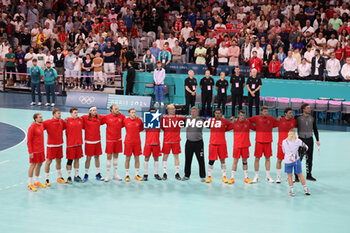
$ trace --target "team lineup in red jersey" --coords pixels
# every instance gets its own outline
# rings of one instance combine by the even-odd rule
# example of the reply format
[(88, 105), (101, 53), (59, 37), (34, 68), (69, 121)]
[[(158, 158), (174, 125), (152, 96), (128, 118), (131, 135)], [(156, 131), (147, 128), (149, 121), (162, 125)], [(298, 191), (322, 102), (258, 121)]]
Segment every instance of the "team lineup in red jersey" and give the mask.
[[(277, 173), (276, 183), (281, 183), (281, 172), (282, 160), (285, 164), (285, 171), (288, 175), (288, 180), (291, 190), (288, 195), (294, 196), (293, 182), (302, 182), (306, 196), (310, 194), (301, 171), (301, 161), (303, 156), (299, 151), (302, 146), (310, 152), (310, 148), (302, 137), (305, 130), (302, 126), (302, 119), (310, 120), (319, 147), (318, 131), (307, 105), (303, 106), (303, 114), (294, 118), (292, 108), (285, 109), (283, 117), (274, 118), (268, 114), (268, 107), (262, 107), (261, 114), (250, 118), (245, 118), (245, 111), (240, 110), (237, 118), (232, 118), (231, 121), (224, 118), (221, 109), (216, 109), (212, 118), (204, 119), (198, 116), (198, 107), (192, 107), (190, 116), (177, 116), (174, 104), (170, 104), (166, 106), (167, 114), (160, 117), (160, 128), (144, 128), (144, 123), (136, 114), (135, 108), (128, 109), (129, 117), (124, 116), (116, 105), (110, 106), (110, 115), (99, 115), (95, 106), (90, 107), (88, 115), (79, 116), (77, 108), (70, 108), (71, 117), (61, 119), (61, 111), (57, 108), (52, 111), (54, 118), (44, 121), (41, 113), (35, 113), (33, 117), (34, 121), (29, 128), (27, 142), (30, 166), (28, 173), (28, 190), (33, 191), (51, 186), (49, 176), (51, 163), (55, 159), (57, 174), (57, 182), (62, 184), (75, 182), (80, 183), (89, 181), (89, 171), (91, 159), (94, 158), (96, 170), (96, 180), (107, 182), (113, 179), (121, 181), (122, 179), (118, 172), (118, 157), (122, 152), (126, 156), (125, 163), (125, 181), (130, 182), (129, 170), (131, 157), (134, 156), (135, 164), (135, 181), (148, 181), (148, 164), (152, 154), (154, 161), (154, 178), (158, 180), (167, 180), (167, 161), (169, 154), (173, 153), (175, 162), (175, 179), (185, 181), (190, 178), (192, 157), (195, 152), (199, 165), (201, 182), (211, 183), (214, 162), (219, 159), (221, 164), (222, 178), (223, 183), (231, 184), (235, 183), (235, 175), (239, 159), (242, 159), (245, 183), (250, 184), (257, 183), (259, 179), (259, 164), (261, 157), (265, 157), (266, 180), (271, 183), (275, 182), (270, 173), (272, 150), (272, 136), (273, 128), (278, 128), (277, 159), (276, 169)], [(234, 134), (231, 179), (227, 178), (226, 158), (228, 158), (226, 132), (233, 130)], [(252, 181), (248, 175), (248, 164), (250, 141), (250, 131), (256, 131), (254, 157), (255, 155), (254, 168), (255, 174)], [(107, 173), (104, 179), (100, 171), (100, 157), (103, 153), (102, 148), (100, 126), (106, 124), (106, 139), (105, 152), (107, 156), (106, 168)], [(179, 156), (182, 152), (180, 143), (181, 139), (180, 135), (182, 127), (186, 129), (187, 136), (185, 156), (185, 176), (180, 177), (180, 163)], [(202, 134), (205, 127), (210, 133), (208, 163), (208, 175), (205, 174), (205, 169)], [(67, 180), (64, 179), (61, 170), (61, 166), (63, 155), (63, 138), (64, 130), (66, 137)], [(307, 180), (316, 181), (311, 174), (312, 156), (308, 155), (307, 160)], [(79, 175), (79, 162), (85, 151), (85, 173), (82, 179)], [(45, 182), (41, 183), (39, 179), (41, 167), (45, 161)], [(140, 157), (143, 153), (145, 157), (143, 165), (144, 175), (140, 177)], [(140, 133), (145, 130), (146, 135), (144, 148), (142, 151)], [(159, 176), (159, 159), (162, 155), (163, 176)], [(296, 147), (297, 152), (291, 149), (290, 143), (298, 143), (298, 139), (301, 146)], [(45, 129), (47, 133), (46, 158), (45, 157), (44, 134)], [(161, 149), (160, 138), (161, 131), (163, 131), (163, 146)], [(295, 135), (296, 126), (298, 128), (299, 140)], [(123, 139), (122, 135), (122, 128), (125, 128), (126, 134)], [(71, 172), (73, 165), (75, 174), (72, 180)], [(156, 113), (156, 108), (150, 108), (150, 113)], [(298, 119), (300, 119), (300, 127), (298, 127)], [(295, 181), (291, 180), (295, 173)], [(114, 172), (111, 174), (112, 163)]]

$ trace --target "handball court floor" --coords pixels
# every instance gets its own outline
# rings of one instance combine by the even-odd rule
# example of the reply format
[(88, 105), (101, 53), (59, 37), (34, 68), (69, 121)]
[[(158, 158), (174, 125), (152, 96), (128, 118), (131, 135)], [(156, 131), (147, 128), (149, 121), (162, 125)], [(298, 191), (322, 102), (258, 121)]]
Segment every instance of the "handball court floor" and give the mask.
[[(214, 164), (213, 180), (211, 184), (201, 183), (198, 174), (198, 165), (196, 159), (193, 159), (191, 180), (185, 182), (174, 180), (174, 161), (171, 154), (168, 161), (168, 181), (158, 181), (153, 178), (153, 158), (149, 164), (149, 181), (145, 182), (132, 180), (128, 183), (123, 181), (99, 182), (94, 179), (95, 170), (93, 161), (90, 170), (90, 179), (87, 183), (59, 184), (55, 182), (57, 175), (54, 162), (52, 165), (50, 177), (52, 185), (50, 188), (40, 189), (35, 193), (27, 191), (27, 170), (29, 165), (26, 143), (26, 133), (31, 122), (33, 113), (40, 111), (45, 119), (52, 118), (51, 108), (41, 107), (29, 107), (30, 95), (0, 94), (0, 232), (7, 233), (42, 233), (70, 232), (79, 233), (97, 232), (144, 233), (168, 233), (239, 232), (348, 232), (350, 181), (349, 162), (350, 164), (349, 150), (350, 134), (345, 126), (337, 128), (342, 130), (328, 130), (332, 127), (323, 127), (320, 131), (321, 150), (319, 155), (316, 148), (314, 155), (314, 175), (319, 181), (307, 184), (312, 196), (304, 196), (301, 184), (295, 184), (296, 197), (287, 196), (289, 189), (284, 172), (281, 184), (268, 183), (264, 180), (265, 176), (264, 159), (260, 165), (260, 181), (256, 184), (244, 185), (242, 167), (240, 162), (236, 176), (236, 183), (232, 185), (222, 184), (220, 165), (218, 161)], [(227, 176), (231, 176), (233, 132), (226, 133), (229, 157), (227, 161)], [(254, 176), (253, 164), (254, 160), (253, 153), (255, 133), (251, 133), (252, 145), (248, 162), (250, 179)], [(275, 131), (274, 135), (272, 167), (271, 171), (273, 178), (277, 177), (275, 168), (277, 135)], [(207, 170), (209, 133), (205, 130), (204, 137), (206, 164)], [(124, 155), (120, 155), (119, 164), (119, 174), (124, 178)], [(106, 156), (104, 153), (101, 157), (101, 174), (106, 175)], [(183, 177), (184, 154), (181, 153), (180, 172)], [(80, 162), (80, 176), (83, 177), (85, 157)], [(62, 118), (69, 116), (68, 108), (62, 107)], [(103, 146), (105, 141), (105, 126), (101, 126), (101, 133)], [(183, 152), (186, 134), (181, 132)], [(63, 159), (62, 171), (66, 179), (65, 159)], [(143, 176), (143, 156), (141, 156), (140, 172)], [(132, 161), (130, 172), (131, 178), (135, 174)], [(81, 109), (79, 114), (87, 114), (87, 109)], [(44, 181), (43, 166), (40, 181)], [(162, 174), (162, 167), (160, 162), (159, 174)], [(107, 114), (106, 110), (99, 113)], [(142, 133), (142, 139), (146, 136)]]

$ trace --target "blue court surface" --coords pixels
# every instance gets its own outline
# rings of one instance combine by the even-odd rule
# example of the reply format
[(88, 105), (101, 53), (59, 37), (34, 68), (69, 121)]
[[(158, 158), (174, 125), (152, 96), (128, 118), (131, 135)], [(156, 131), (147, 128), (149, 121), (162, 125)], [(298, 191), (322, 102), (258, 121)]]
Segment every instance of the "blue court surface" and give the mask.
[[(52, 166), (50, 176), (52, 184), (50, 188), (40, 189), (35, 193), (27, 191), (27, 171), (29, 166), (25, 135), (32, 120), (32, 115), (37, 111), (37, 107), (25, 107), (28, 109), (0, 108), (0, 228), (2, 233), (61, 232), (87, 233), (91, 232), (150, 233), (158, 233), (251, 232), (332, 232), (343, 233), (348, 232), (350, 180), (349, 166), (350, 162), (349, 151), (350, 133), (342, 131), (320, 130), (321, 146), (321, 153), (314, 152), (314, 175), (319, 181), (307, 184), (312, 196), (305, 196), (301, 184), (295, 184), (296, 197), (287, 196), (289, 190), (285, 173), (281, 184), (270, 184), (265, 181), (264, 159), (260, 165), (260, 181), (256, 184), (244, 184), (241, 163), (236, 174), (236, 183), (232, 185), (222, 183), (219, 161), (214, 165), (213, 184), (200, 183), (197, 161), (193, 159), (191, 180), (185, 182), (174, 180), (174, 161), (171, 155), (168, 161), (168, 181), (158, 181), (153, 178), (153, 159), (151, 159), (149, 170), (150, 179), (146, 182), (132, 180), (128, 183), (123, 181), (99, 182), (94, 180), (95, 170), (93, 161), (90, 170), (90, 179), (87, 183), (59, 184), (55, 182), (57, 175), (54, 162)], [(231, 176), (233, 132), (225, 133), (228, 144), (227, 175)], [(274, 134), (272, 167), (271, 171), (273, 178), (277, 177), (275, 168), (277, 145), (277, 133)], [(251, 140), (253, 145), (250, 150), (251, 156), (248, 161), (250, 179), (254, 174), (253, 163), (254, 133), (251, 133)], [(120, 155), (119, 164), (119, 174), (124, 178), (124, 155)], [(101, 174), (106, 175), (106, 154), (101, 156)], [(209, 132), (204, 132), (206, 163), (208, 154)], [(52, 117), (51, 112), (41, 107), (44, 120)], [(80, 176), (83, 176), (85, 157), (80, 162)], [(182, 152), (180, 172), (183, 176), (184, 155)], [(105, 141), (105, 126), (101, 130), (103, 145)], [(182, 132), (182, 149), (184, 152), (185, 132)], [(132, 161), (130, 170), (131, 178), (135, 174)], [(66, 108), (62, 115), (63, 119), (69, 115)], [(62, 169), (66, 179), (65, 162), (64, 158)], [(42, 167), (40, 181), (44, 182), (44, 173)], [(143, 176), (143, 155), (140, 170)], [(86, 114), (88, 110), (81, 110), (79, 114)], [(162, 174), (162, 167), (160, 162), (159, 174)], [(142, 133), (143, 140), (146, 134)]]

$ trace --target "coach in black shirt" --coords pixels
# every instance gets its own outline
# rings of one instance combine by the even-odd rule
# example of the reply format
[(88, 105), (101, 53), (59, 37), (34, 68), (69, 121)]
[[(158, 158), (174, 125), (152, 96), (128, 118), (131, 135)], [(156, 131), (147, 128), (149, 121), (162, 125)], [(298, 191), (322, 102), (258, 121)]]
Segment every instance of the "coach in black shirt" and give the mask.
[(253, 102), (255, 105), (256, 111), (256, 115), (259, 115), (259, 105), (260, 95), (260, 91), (262, 84), (261, 79), (257, 77), (257, 71), (256, 69), (252, 69), (251, 71), (251, 75), (248, 79), (246, 84), (249, 93), (248, 94), (249, 114), (250, 117), (252, 117), (253, 113), (252, 115)]
[(220, 73), (220, 78), (216, 83), (217, 97), (218, 107), (219, 109), (221, 105), (222, 107), (223, 116), (225, 113), (225, 108), (227, 100), (227, 94), (228, 82), (229, 81), (225, 80), (225, 73), (223, 72)]
[(215, 83), (213, 78), (210, 75), (210, 70), (206, 70), (205, 75), (200, 81), (200, 86), (202, 94), (201, 93), (202, 111), (202, 115), (207, 116), (211, 116), (211, 111), (212, 93), (213, 87)]
[(243, 94), (243, 90), (245, 86), (245, 80), (244, 76), (241, 75), (240, 72), (239, 66), (236, 66), (232, 71), (232, 75), (230, 81), (231, 88), (232, 106), (232, 116), (235, 116), (235, 110), (236, 102), (238, 102), (239, 110), (242, 110)]
[(189, 70), (188, 72), (189, 78), (188, 76), (185, 80), (185, 90), (186, 106), (185, 111), (187, 115), (189, 114), (189, 110), (190, 106), (195, 106), (196, 93), (197, 89), (197, 82), (195, 78), (194, 77), (194, 72), (193, 70)]

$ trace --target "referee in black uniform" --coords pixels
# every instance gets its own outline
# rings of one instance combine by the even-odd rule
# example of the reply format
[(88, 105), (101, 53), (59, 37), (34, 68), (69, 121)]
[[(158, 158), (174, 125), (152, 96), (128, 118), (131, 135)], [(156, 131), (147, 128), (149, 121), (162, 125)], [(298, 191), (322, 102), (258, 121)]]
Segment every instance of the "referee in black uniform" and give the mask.
[(202, 115), (205, 117), (209, 116), (210, 118), (211, 116), (211, 111), (212, 93), (213, 87), (215, 83), (213, 78), (210, 75), (210, 70), (206, 70), (205, 75), (200, 81), (201, 94), (202, 110)]
[(239, 66), (236, 66), (232, 71), (232, 75), (230, 81), (231, 88), (232, 106), (232, 115), (234, 118), (235, 114), (235, 110), (236, 102), (238, 102), (239, 109), (237, 111), (242, 110), (243, 94), (243, 90), (245, 86), (245, 80), (244, 76), (241, 75), (240, 72)]
[(194, 77), (194, 72), (193, 70), (189, 70), (188, 72), (189, 78), (188, 76), (185, 80), (185, 90), (186, 106), (185, 111), (187, 116), (189, 113), (189, 109), (191, 105), (192, 108), (195, 104), (196, 95), (197, 87), (197, 82), (195, 78)]
[(251, 71), (251, 75), (248, 79), (246, 84), (248, 91), (248, 98), (249, 112), (249, 116), (251, 117), (253, 116), (252, 111), (253, 113), (253, 104), (255, 104), (256, 111), (256, 115), (259, 115), (260, 94), (260, 90), (262, 85), (261, 79), (257, 77), (257, 71), (256, 69), (252, 69)]
[(221, 72), (220, 74), (220, 78), (216, 83), (217, 97), (218, 107), (219, 109), (221, 105), (222, 106), (222, 110), (223, 116), (225, 113), (225, 108), (227, 100), (227, 94), (228, 82), (225, 78), (225, 72)]

